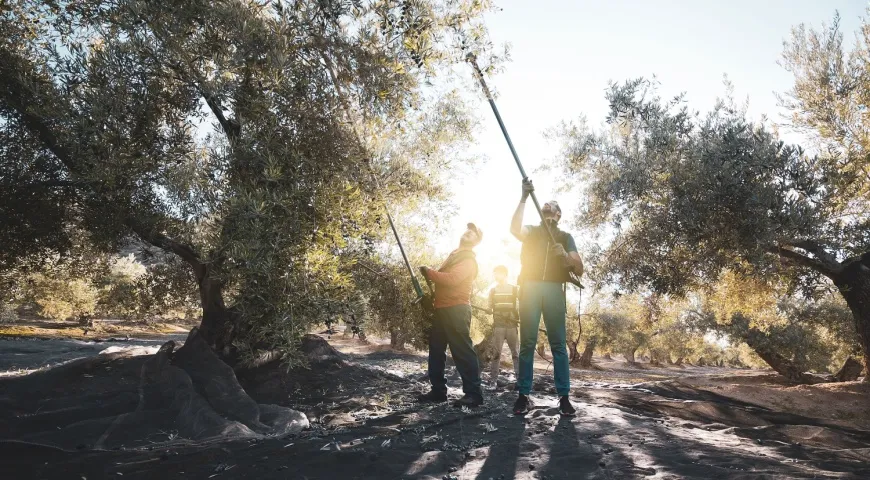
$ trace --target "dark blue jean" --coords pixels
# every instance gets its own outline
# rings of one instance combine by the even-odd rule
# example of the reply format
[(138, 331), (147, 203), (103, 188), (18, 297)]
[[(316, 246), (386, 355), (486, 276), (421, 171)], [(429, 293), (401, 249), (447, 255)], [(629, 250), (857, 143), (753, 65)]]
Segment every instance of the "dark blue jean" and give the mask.
[(428, 373), (433, 392), (447, 393), (445, 374), (446, 352), (448, 345), (457, 369), (462, 379), (464, 394), (482, 397), (479, 362), (470, 335), (471, 309), (470, 305), (458, 305), (449, 307), (435, 309), (434, 318), (429, 340)]

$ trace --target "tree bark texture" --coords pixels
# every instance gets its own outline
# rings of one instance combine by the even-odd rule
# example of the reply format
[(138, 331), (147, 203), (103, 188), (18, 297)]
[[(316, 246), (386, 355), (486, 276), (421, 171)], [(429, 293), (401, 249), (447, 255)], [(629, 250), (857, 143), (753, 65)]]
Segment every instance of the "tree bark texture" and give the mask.
[(596, 343), (597, 343), (595, 339), (591, 339), (586, 342), (584, 349), (577, 362), (578, 366), (582, 368), (590, 368), (592, 365), (592, 359)]
[[(836, 285), (852, 313), (855, 322), (855, 326), (863, 352), (863, 367), (870, 372), (870, 332), (870, 268), (865, 264), (865, 260), (862, 255), (861, 260), (851, 262), (845, 265), (841, 273), (833, 279)], [(865, 381), (869, 381), (870, 375), (865, 376)]]
[(494, 357), (495, 359), (495, 350), (493, 347), (493, 330), (490, 330), (482, 341), (474, 346), (474, 349), (477, 355), (481, 370), (486, 369), (491, 362)]
[(732, 318), (732, 325), (741, 338), (751, 348), (775, 371), (790, 381), (797, 383), (806, 384), (818, 383), (820, 381), (811, 375), (806, 374), (801, 367), (775, 350), (765, 338), (766, 334), (750, 326), (748, 319), (740, 315), (734, 315)]
[(392, 327), (390, 330), (390, 345), (392, 349), (397, 350), (404, 350), (405, 346), (404, 336), (403, 336), (401, 331), (396, 327)]
[(856, 381), (864, 369), (863, 365), (852, 357), (848, 357), (839, 371), (833, 375), (838, 382)]

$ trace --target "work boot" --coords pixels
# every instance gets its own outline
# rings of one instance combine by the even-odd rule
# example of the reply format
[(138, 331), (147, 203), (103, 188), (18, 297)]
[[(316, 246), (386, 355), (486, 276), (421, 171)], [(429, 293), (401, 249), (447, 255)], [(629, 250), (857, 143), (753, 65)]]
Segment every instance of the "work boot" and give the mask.
[(568, 396), (561, 396), (559, 404), (559, 411), (562, 416), (575, 416), (576, 412), (575, 408), (573, 406), (570, 401)]
[(514, 415), (524, 415), (529, 412), (532, 405), (532, 403), (527, 395), (519, 394), (513, 408)]
[(455, 401), (453, 404), (454, 407), (459, 408), (463, 407), (474, 408), (479, 406), (483, 404), (483, 400), (482, 396), (466, 394), (460, 399)]
[(419, 395), (417, 398), (418, 402), (425, 403), (438, 403), (447, 401), (447, 396), (446, 392), (437, 392), (432, 390), (427, 393)]

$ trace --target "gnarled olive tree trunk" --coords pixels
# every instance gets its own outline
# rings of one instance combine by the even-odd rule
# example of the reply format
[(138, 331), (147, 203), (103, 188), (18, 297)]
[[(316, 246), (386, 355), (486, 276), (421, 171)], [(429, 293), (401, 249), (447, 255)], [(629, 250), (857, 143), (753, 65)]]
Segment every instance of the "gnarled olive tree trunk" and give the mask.
[(732, 327), (737, 335), (751, 348), (775, 371), (790, 381), (797, 383), (808, 384), (817, 383), (820, 381), (815, 377), (805, 373), (801, 366), (777, 352), (776, 350), (765, 337), (765, 333), (751, 326), (749, 320), (742, 315), (737, 314), (732, 317)]
[(841, 368), (833, 375), (837, 382), (855, 381), (859, 377), (863, 370), (863, 365), (852, 357), (848, 357)]
[(491, 328), (482, 341), (475, 345), (474, 346), (474, 350), (477, 355), (481, 370), (487, 369), (490, 363), (495, 357), (496, 350), (493, 345), (494, 330)]
[[(840, 273), (833, 277), (834, 282), (847, 304), (852, 313), (855, 322), (855, 326), (863, 352), (863, 363), (866, 371), (870, 371), (870, 267), (866, 264), (870, 259), (867, 258), (870, 254), (865, 254), (859, 260), (848, 263), (844, 262), (844, 267)], [(864, 377), (865, 382), (870, 381), (870, 374)]]
[(632, 348), (628, 348), (626, 349), (622, 352), (625, 359), (627, 363), (632, 364), (637, 364), (636, 360), (635, 355), (637, 348), (638, 347), (634, 347)]
[(200, 327), (200, 332), (204, 340), (222, 357), (226, 360), (231, 361), (236, 358), (233, 343), (240, 333), (240, 315), (236, 310), (225, 305), (223, 297), (223, 287), (219, 282), (207, 277), (199, 281), (199, 288), (203, 315)]
[(579, 367), (584, 368), (590, 368), (592, 365), (592, 359), (595, 347), (597, 343), (596, 339), (592, 338), (587, 341), (582, 352), (576, 362)]
[[(795, 247), (811, 253), (812, 257), (801, 253), (791, 248), (777, 247), (771, 250), (781, 256), (818, 272), (829, 278), (835, 284), (850, 310), (852, 314), (858, 339), (863, 351), (863, 362), (865, 370), (870, 371), (870, 252), (846, 259), (841, 262), (837, 260), (835, 256), (818, 243), (811, 241), (791, 242), (790, 247)], [(870, 375), (866, 375), (864, 380), (870, 382)]]
[(405, 337), (402, 331), (397, 327), (393, 326), (389, 328), (390, 338), (390, 345), (391, 349), (395, 350), (400, 351), (405, 349)]

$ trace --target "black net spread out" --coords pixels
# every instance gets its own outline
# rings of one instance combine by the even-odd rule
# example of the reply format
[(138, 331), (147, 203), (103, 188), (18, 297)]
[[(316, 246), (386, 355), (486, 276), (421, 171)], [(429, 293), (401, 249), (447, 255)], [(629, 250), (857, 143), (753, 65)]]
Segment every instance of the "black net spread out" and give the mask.
[(181, 349), (174, 341), (166, 342), (155, 355), (136, 355), (136, 351), (117, 352), (76, 360), (60, 366), (4, 381), (0, 396), (0, 439), (44, 445), (65, 450), (135, 448), (182, 441), (205, 441), (218, 438), (252, 438), (297, 433), (308, 426), (308, 420), (303, 413), (281, 406), (256, 403), (241, 387), (231, 367), (221, 361), (194, 329)]

